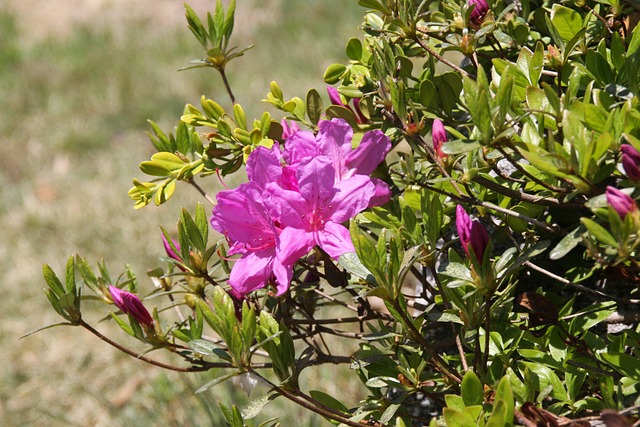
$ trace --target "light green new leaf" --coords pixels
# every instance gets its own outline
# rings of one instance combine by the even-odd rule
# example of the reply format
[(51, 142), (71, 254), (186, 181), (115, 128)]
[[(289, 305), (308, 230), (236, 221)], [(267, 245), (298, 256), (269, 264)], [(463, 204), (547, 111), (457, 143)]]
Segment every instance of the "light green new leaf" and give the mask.
[(482, 383), (476, 374), (472, 370), (468, 370), (465, 374), (462, 380), (461, 387), (461, 395), (465, 406), (481, 405), (483, 401), (484, 393), (483, 387)]
[(574, 10), (564, 6), (558, 3), (554, 3), (551, 12), (551, 20), (558, 34), (562, 39), (566, 43), (573, 39), (576, 34), (582, 29), (583, 25), (582, 19), (579, 13)]

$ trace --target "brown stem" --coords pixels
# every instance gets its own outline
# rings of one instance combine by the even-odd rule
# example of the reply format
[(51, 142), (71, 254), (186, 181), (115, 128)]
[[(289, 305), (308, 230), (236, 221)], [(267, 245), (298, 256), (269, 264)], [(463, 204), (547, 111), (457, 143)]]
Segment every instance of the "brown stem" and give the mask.
[(524, 265), (545, 275), (564, 284), (586, 292), (594, 294), (619, 302), (630, 304), (636, 304), (640, 303), (640, 300), (637, 299), (619, 298), (585, 286), (575, 283), (563, 277), (557, 275), (537, 265), (530, 262), (531, 261), (527, 261), (522, 265)]
[[(351, 427), (362, 427), (363, 425), (359, 422), (353, 421), (331, 408), (325, 406), (298, 390), (294, 392), (279, 386), (271, 382), (261, 375), (253, 371), (255, 375), (259, 376), (261, 380), (268, 384), (271, 389), (280, 395), (305, 408), (326, 418), (334, 420)], [(387, 427), (387, 425), (377, 422), (372, 423), (374, 424), (367, 424), (376, 427)]]
[(234, 95), (232, 91), (226, 75), (225, 71), (223, 67), (219, 68), (217, 68), (222, 78), (224, 85), (232, 103), (232, 104), (236, 104), (235, 96)]
[(135, 352), (112, 340), (104, 335), (82, 320), (79, 320), (79, 325), (83, 327), (103, 341), (111, 345), (121, 351), (131, 356), (150, 364), (164, 369), (181, 372), (193, 372), (206, 371), (213, 367), (232, 367), (232, 365), (225, 363), (218, 363), (220, 364), (213, 363), (210, 365), (222, 365), (220, 366), (214, 366), (184, 367), (179, 367), (163, 363), (149, 358), (141, 354)]
[(467, 76), (467, 78), (470, 74), (455, 64), (445, 58), (441, 55), (436, 52), (422, 41), (419, 37), (415, 37), (415, 41), (426, 51), (431, 55), (435, 57), (437, 60), (450, 67), (462, 75)]
[(216, 205), (216, 202), (197, 184), (193, 178), (192, 178), (187, 181), (187, 182), (193, 186), (206, 200), (214, 206)]

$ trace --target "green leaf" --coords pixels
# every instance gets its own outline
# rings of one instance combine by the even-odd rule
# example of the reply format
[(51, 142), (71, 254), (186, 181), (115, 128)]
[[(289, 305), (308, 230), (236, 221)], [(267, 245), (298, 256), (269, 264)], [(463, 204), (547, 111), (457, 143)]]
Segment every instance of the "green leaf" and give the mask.
[(547, 390), (550, 386), (550, 395), (554, 398), (560, 401), (565, 401), (569, 399), (563, 384), (558, 377), (555, 372), (548, 367), (537, 363), (522, 361), (518, 364), (520, 364), (531, 372), (532, 376), (533, 384), (536, 390), (540, 392)]
[(493, 134), (491, 110), (489, 99), (490, 96), (487, 78), (481, 67), (478, 71), (477, 81), (465, 76), (463, 82), (465, 102), (474, 123), (478, 129), (482, 141), (486, 144), (492, 140)]
[(322, 115), (323, 105), (320, 95), (316, 89), (312, 89), (307, 92), (306, 98), (306, 104), (307, 114), (311, 122), (315, 125), (317, 125)]
[(566, 44), (573, 39), (576, 34), (581, 30), (583, 26), (580, 14), (574, 10), (564, 6), (558, 3), (554, 3), (552, 7), (550, 18), (558, 34)]
[(618, 243), (614, 237), (603, 227), (599, 224), (592, 220), (588, 218), (581, 218), (581, 222), (587, 229), (590, 234), (595, 238), (602, 243), (616, 248), (618, 247)]
[(348, 42), (346, 48), (346, 54), (348, 58), (354, 61), (358, 61), (362, 58), (363, 48), (362, 44), (360, 40), (356, 38), (351, 38)]
[(60, 296), (64, 294), (65, 292), (64, 288), (62, 284), (55, 273), (48, 264), (43, 265), (43, 275), (46, 282), (49, 287), (55, 295)]
[(557, 260), (562, 258), (572, 250), (582, 241), (583, 235), (586, 231), (585, 227), (579, 226), (568, 234), (550, 251), (549, 258), (553, 260)]
[(347, 70), (346, 66), (342, 64), (331, 64), (326, 70), (323, 77), (324, 82), (328, 84), (332, 85), (336, 83), (343, 77)]
[(276, 393), (271, 393), (258, 399), (252, 401), (243, 409), (241, 414), (243, 419), (252, 419), (259, 415), (266, 405), (277, 398), (279, 395)]
[(504, 424), (501, 424), (502, 426), (509, 427), (513, 425), (514, 417), (514, 397), (509, 377), (505, 375), (500, 381), (496, 389), (495, 400), (499, 402), (504, 402), (505, 409)]
[(353, 275), (367, 281), (367, 282), (375, 284), (375, 280), (372, 274), (362, 263), (355, 252), (349, 252), (340, 256), (338, 263), (343, 268), (348, 272)]
[(348, 408), (342, 403), (338, 400), (331, 396), (321, 391), (315, 390), (311, 390), (309, 393), (313, 399), (328, 407), (333, 409), (344, 414), (349, 414), (350, 412)]
[(629, 355), (625, 353), (612, 352), (610, 353), (601, 353), (600, 355), (604, 361), (617, 371), (624, 375), (637, 381), (640, 381), (640, 365), (638, 362), (638, 358)]
[(383, 413), (380, 418), (380, 422), (384, 424), (386, 424), (390, 421), (401, 406), (401, 403), (393, 403), (388, 406)]
[(449, 408), (443, 408), (443, 416), (447, 426), (450, 427), (477, 427), (476, 421), (466, 412), (455, 409)]
[(228, 380), (240, 374), (239, 372), (231, 372), (233, 373), (228, 373), (220, 376), (210, 381), (198, 388), (198, 389), (194, 392), (198, 394), (201, 393), (218, 384)]
[(332, 105), (326, 108), (326, 114), (329, 119), (335, 118), (340, 118), (346, 121), (351, 127), (356, 128), (358, 127), (357, 120), (353, 112), (349, 109), (342, 106)]
[(508, 423), (507, 412), (507, 408), (504, 400), (497, 400), (494, 404), (493, 410), (491, 415), (487, 422), (486, 427), (505, 427), (513, 423)]
[(483, 401), (484, 391), (482, 383), (476, 374), (472, 370), (468, 370), (465, 374), (462, 380), (461, 387), (461, 395), (465, 406), (481, 405)]
[(445, 142), (441, 147), (443, 153), (447, 154), (452, 155), (462, 154), (468, 152), (473, 151), (481, 147), (480, 143), (476, 141), (466, 140), (461, 140), (457, 139), (459, 140), (454, 140)]
[(110, 313), (111, 316), (116, 322), (120, 328), (128, 334), (134, 337), (136, 336), (135, 332), (134, 331), (130, 325), (115, 314), (114, 313)]

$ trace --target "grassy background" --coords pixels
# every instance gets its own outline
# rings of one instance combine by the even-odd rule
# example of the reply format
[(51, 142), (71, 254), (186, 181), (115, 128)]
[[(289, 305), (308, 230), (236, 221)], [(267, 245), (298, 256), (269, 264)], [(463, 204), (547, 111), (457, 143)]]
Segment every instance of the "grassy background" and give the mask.
[[(163, 255), (158, 226), (174, 228), (180, 206), (192, 208), (199, 196), (186, 186), (165, 206), (134, 211), (127, 194), (132, 178), (142, 176), (136, 166), (153, 153), (145, 134), (148, 117), (167, 129), (173, 127), (186, 102), (197, 103), (202, 93), (229, 106), (219, 78), (208, 70), (174, 71), (203, 54), (186, 27), (179, 0), (139, 0), (133, 5), (123, 0), (68, 1), (10, 0), (0, 5), (0, 205), (1, 236), (0, 251), (1, 320), (0, 337), (0, 426), (83, 426), (222, 425), (215, 401), (247, 401), (242, 393), (228, 384), (196, 397), (192, 392), (215, 374), (184, 376), (166, 373), (126, 357), (80, 329), (56, 328), (19, 340), (22, 335), (38, 327), (59, 321), (43, 294), (42, 264), (48, 263), (60, 274), (68, 256), (79, 252), (93, 264), (104, 258), (115, 276), (129, 263), (139, 277), (143, 291), (152, 289), (144, 274)], [(323, 88), (321, 76), (328, 63), (345, 61), (344, 47), (349, 37), (357, 35), (362, 13), (355, 0), (238, 0), (235, 44), (241, 47), (254, 43), (256, 47), (229, 67), (231, 84), (249, 116), (258, 116), (268, 106), (258, 101), (265, 96), (271, 79), (279, 82), (287, 96), (303, 96), (309, 87)], [(340, 388), (342, 393), (355, 385), (335, 383), (335, 369), (329, 377), (320, 372), (304, 378), (330, 394)], [(282, 425), (318, 426), (324, 422), (289, 405)], [(125, 343), (132, 343), (109, 322), (100, 323), (99, 329)], [(105, 306), (95, 306), (85, 305), (85, 316), (96, 321), (105, 313)], [(201, 14), (215, 2), (198, 0), (189, 3)], [(270, 415), (282, 415), (282, 406)]]

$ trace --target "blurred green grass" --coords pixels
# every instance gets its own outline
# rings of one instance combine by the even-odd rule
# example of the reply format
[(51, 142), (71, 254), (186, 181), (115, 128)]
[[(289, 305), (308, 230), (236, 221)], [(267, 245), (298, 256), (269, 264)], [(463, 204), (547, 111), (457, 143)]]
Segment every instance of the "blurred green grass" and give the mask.
[[(151, 291), (151, 284), (143, 278), (147, 269), (159, 265), (158, 257), (163, 255), (158, 225), (173, 229), (181, 206), (191, 209), (199, 196), (185, 185), (168, 205), (134, 211), (127, 194), (132, 178), (142, 176), (136, 166), (153, 153), (145, 135), (147, 119), (153, 119), (167, 130), (173, 127), (186, 102), (197, 104), (202, 93), (229, 106), (218, 76), (206, 70), (175, 72), (202, 54), (185, 25), (166, 25), (147, 18), (126, 15), (126, 25), (75, 25), (65, 36), (31, 40), (28, 28), (45, 22), (21, 24), (19, 10), (0, 6), (0, 180), (0, 217), (2, 228), (0, 251), (0, 275), (2, 323), (0, 334), (0, 426), (84, 426), (221, 425), (216, 400), (246, 402), (248, 398), (229, 384), (197, 396), (192, 392), (215, 375), (211, 373), (183, 377), (146, 366), (120, 354), (84, 331), (59, 327), (19, 340), (26, 332), (60, 320), (50, 307), (43, 293), (42, 264), (47, 263), (60, 273), (68, 256), (78, 252), (94, 265), (103, 257), (116, 275), (127, 262), (138, 275), (143, 290)], [(235, 44), (241, 47), (254, 43), (256, 47), (229, 66), (230, 79), (237, 98), (252, 117), (269, 108), (259, 101), (266, 95), (271, 79), (279, 82), (287, 96), (304, 96), (307, 88), (316, 87), (322, 92), (322, 74), (327, 64), (345, 60), (344, 47), (349, 37), (356, 36), (363, 11), (353, 0), (281, 0), (277, 1), (239, 0)], [(315, 426), (323, 424), (319, 419), (288, 405), (282, 425)], [(314, 372), (307, 381), (323, 381), (322, 390), (350, 389), (351, 385), (335, 384), (335, 367), (329, 376)], [(95, 321), (105, 313), (105, 306), (85, 305), (85, 315)], [(108, 322), (102, 322), (100, 329), (124, 342), (130, 342)]]

